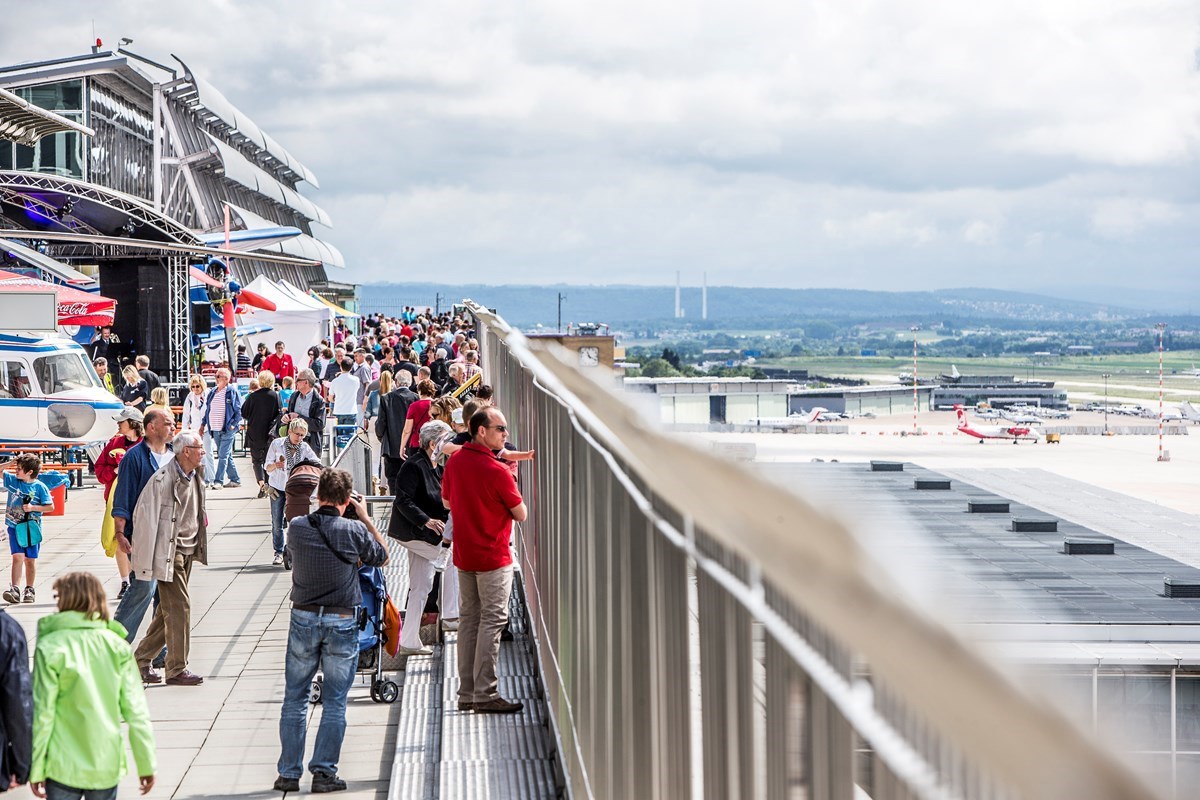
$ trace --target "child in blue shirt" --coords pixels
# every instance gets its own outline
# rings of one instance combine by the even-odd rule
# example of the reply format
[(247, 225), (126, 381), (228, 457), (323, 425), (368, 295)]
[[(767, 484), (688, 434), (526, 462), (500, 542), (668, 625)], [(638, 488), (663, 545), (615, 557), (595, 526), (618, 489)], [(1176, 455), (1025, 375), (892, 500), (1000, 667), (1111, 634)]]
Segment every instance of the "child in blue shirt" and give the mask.
[[(37, 478), (42, 466), (40, 459), (34, 454), (20, 454), (15, 459), (15, 473), (3, 472), (4, 486), (8, 493), (6, 511), (6, 525), (12, 559), (12, 585), (2, 595), (4, 600), (10, 603), (35, 603), (35, 591), (33, 586), (41, 540), (23, 545), (19, 542), (17, 525), (32, 520), (40, 524), (42, 512), (53, 511), (54, 507), (49, 489)], [(23, 577), (25, 582), (23, 595), (20, 589)]]

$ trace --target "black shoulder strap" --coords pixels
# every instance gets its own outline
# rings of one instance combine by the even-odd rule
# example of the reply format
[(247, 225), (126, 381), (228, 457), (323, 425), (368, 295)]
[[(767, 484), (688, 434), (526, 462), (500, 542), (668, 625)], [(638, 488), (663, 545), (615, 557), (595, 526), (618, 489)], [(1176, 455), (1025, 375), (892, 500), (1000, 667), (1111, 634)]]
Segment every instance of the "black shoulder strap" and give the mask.
[(307, 517), (308, 523), (315, 528), (321, 537), (326, 547), (342, 562), (357, 567), (357, 562), (351, 561), (344, 557), (337, 549), (333, 547), (327, 535), (320, 524), (320, 519), (323, 515), (311, 513)]

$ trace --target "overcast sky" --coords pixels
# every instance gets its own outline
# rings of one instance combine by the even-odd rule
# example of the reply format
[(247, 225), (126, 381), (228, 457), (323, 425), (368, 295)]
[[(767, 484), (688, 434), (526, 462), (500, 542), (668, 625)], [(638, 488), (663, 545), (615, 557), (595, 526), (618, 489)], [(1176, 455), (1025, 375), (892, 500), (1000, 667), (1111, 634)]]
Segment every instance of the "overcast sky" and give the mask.
[(317, 173), (322, 188), (300, 187), (331, 214), (335, 228), (315, 230), (347, 255), (349, 281), (437, 279), (519, 283), (673, 283), (676, 269), (691, 283), (773, 286), (920, 289), (975, 285), (1055, 292), (1073, 285), (1196, 295), (1200, 249), (1200, 5), (1193, 1), (1062, 0), (982, 4), (915, 0), (725, 2), (487, 0), (441, 3), (268, 1), (196, 3), (72, 2), (5, 4), (0, 52), (8, 63), (86, 52), (94, 25), (107, 46), (128, 35), (135, 51), (163, 61), (175, 52)]

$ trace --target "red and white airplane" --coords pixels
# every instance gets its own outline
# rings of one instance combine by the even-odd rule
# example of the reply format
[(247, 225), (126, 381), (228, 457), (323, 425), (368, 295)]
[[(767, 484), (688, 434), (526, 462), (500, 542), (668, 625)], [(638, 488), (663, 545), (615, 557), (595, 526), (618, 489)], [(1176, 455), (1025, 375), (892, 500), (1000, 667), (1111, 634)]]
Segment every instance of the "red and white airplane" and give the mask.
[(954, 405), (958, 420), (957, 432), (977, 438), (981, 444), (988, 439), (1011, 440), (1014, 444), (1023, 439), (1030, 439), (1035, 442), (1039, 439), (1041, 434), (1033, 427), (1026, 425), (992, 426), (974, 426), (968, 422), (964, 409), (961, 405)]

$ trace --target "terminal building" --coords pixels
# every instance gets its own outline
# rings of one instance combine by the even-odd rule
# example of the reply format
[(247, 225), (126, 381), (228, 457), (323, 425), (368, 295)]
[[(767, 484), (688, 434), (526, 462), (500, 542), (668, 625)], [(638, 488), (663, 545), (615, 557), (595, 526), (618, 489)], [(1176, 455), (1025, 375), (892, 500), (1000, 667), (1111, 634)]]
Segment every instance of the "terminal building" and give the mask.
[[(256, 231), (243, 237), (247, 257), (235, 261), (235, 277), (243, 286), (260, 275), (274, 281), (283, 280), (354, 309), (354, 287), (335, 276), (346, 265), (340, 252), (316, 231), (331, 228), (331, 216), (298, 189), (320, 185), (313, 171), (180, 59), (166, 65), (122, 49), (112, 52), (97, 48), (85, 55), (0, 67), (0, 88), (94, 132), (66, 130), (26, 144), (0, 140), (0, 228), (45, 232), (46, 240), (33, 240), (31, 249), (97, 280), (103, 293), (119, 303), (114, 328), (123, 342), (132, 343), (171, 379), (179, 380), (186, 371), (191, 342), (188, 267), (198, 261), (188, 247), (223, 245), (226, 214), (233, 232)], [(112, 238), (113, 245), (70, 241), (69, 234)], [(119, 245), (118, 239), (157, 243), (158, 250)], [(9, 261), (25, 259), (20, 248), (9, 248)]]
[[(745, 425), (757, 418), (779, 418), (806, 412), (818, 406), (837, 413), (880, 416), (911, 412), (913, 407), (913, 387), (903, 385), (811, 388), (788, 380), (737, 378), (639, 378), (625, 378), (624, 387), (627, 392), (654, 396), (662, 422), (672, 425)], [(921, 410), (929, 410), (934, 386), (922, 385), (917, 387), (918, 403)]]
[(1014, 376), (963, 376), (934, 388), (932, 403), (936, 409), (949, 409), (956, 405), (971, 407), (984, 403), (994, 408), (1007, 408), (1017, 404), (1068, 411), (1067, 390), (1056, 388), (1054, 381), (1018, 381)]

